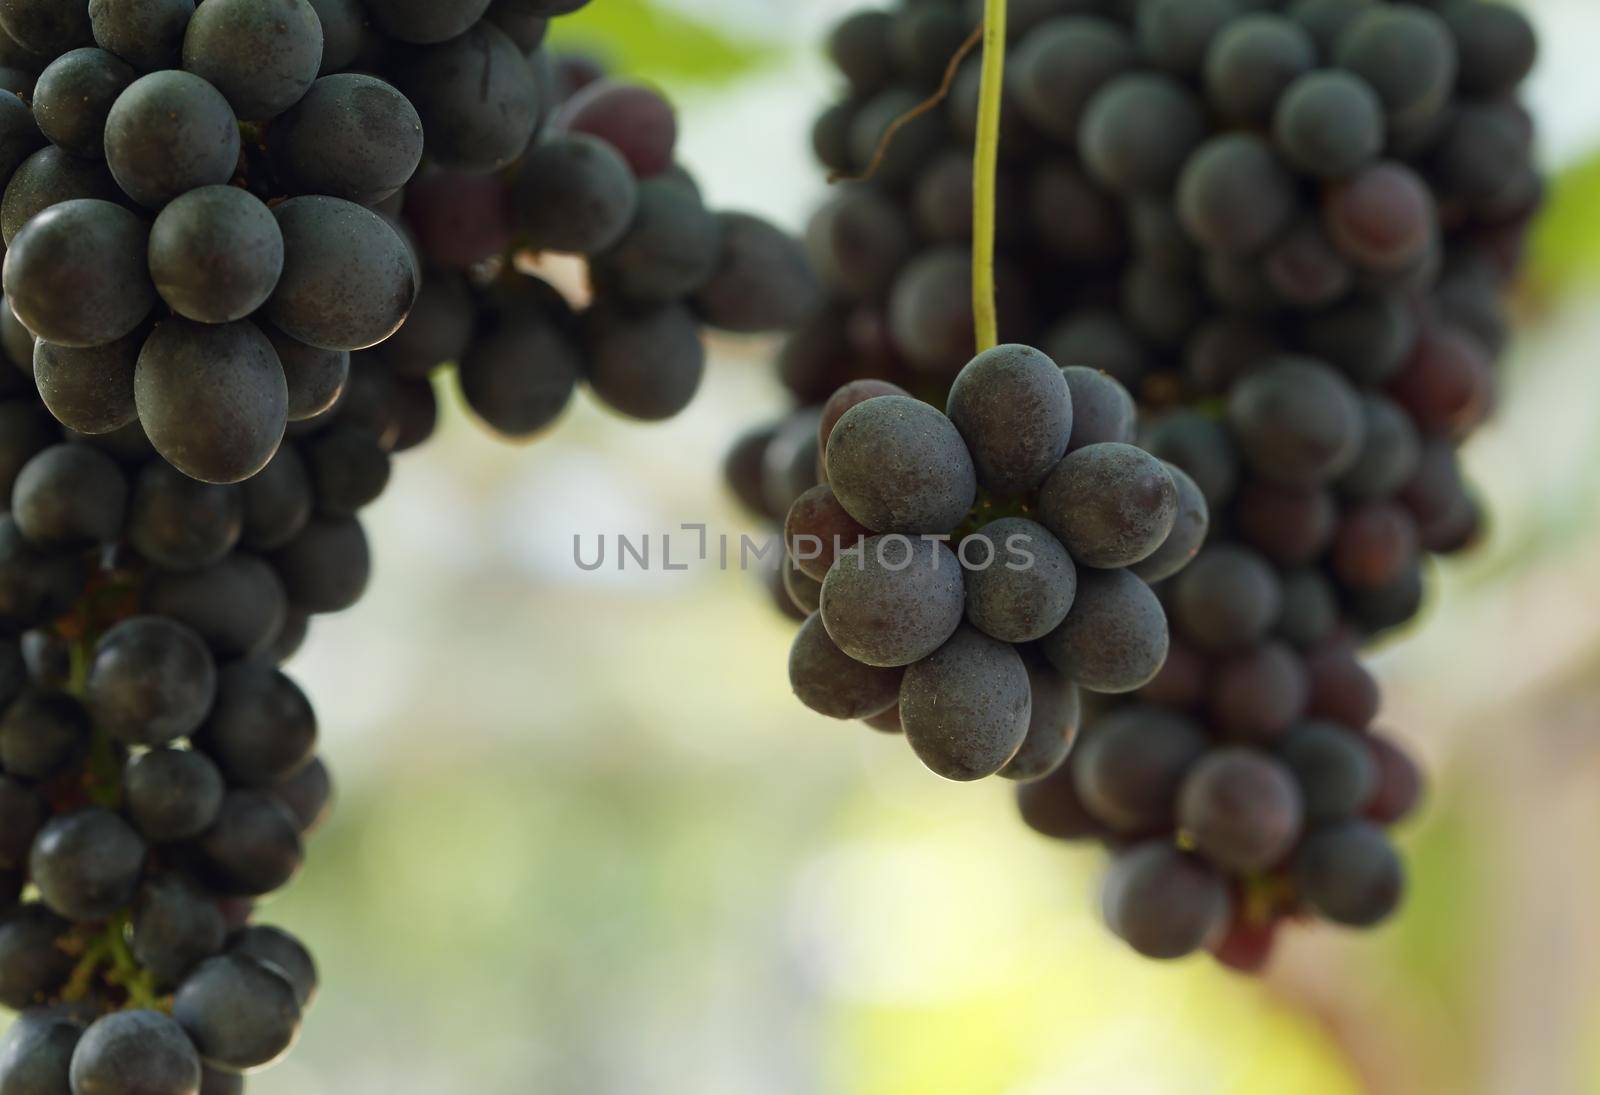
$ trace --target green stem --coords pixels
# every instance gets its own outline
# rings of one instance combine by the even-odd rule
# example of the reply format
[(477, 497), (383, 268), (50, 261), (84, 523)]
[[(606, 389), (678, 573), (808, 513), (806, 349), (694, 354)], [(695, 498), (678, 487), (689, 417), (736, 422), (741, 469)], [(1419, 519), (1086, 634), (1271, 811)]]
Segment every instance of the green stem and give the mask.
[(1007, 36), (1007, 0), (985, 0), (981, 84), (974, 167), (973, 300), (978, 353), (998, 345), (998, 319), (995, 286), (995, 264), (997, 173)]

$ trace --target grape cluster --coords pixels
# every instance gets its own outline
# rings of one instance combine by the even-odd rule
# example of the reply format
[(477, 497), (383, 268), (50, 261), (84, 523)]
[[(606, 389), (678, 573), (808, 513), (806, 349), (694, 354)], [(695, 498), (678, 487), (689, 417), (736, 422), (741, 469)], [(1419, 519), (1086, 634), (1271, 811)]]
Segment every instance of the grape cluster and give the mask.
[[(454, 362), (463, 401), (492, 431), (515, 440), (539, 434), (560, 416), (581, 383), (612, 411), (641, 422), (671, 418), (690, 405), (706, 367), (702, 327), (750, 334), (793, 329), (814, 307), (818, 288), (797, 242), (750, 213), (709, 211), (692, 176), (674, 161), (678, 125), (669, 102), (650, 89), (608, 79), (571, 60), (555, 73), (557, 100), (542, 139), (504, 171), (482, 174), (447, 166), (424, 168), (405, 193), (404, 215), (426, 269), (421, 293), (409, 320), (375, 353), (398, 377), (425, 377), (443, 362)], [(582, 311), (539, 276), (541, 256), (578, 256), (589, 274), (579, 293)]]
[[(687, 403), (699, 380), (701, 323), (748, 331), (783, 325), (815, 290), (797, 245), (752, 216), (706, 214), (688, 173), (672, 165), (673, 111), (656, 93), (606, 84), (573, 99), (591, 73), (540, 48), (548, 20), (583, 7), (584, 0), (93, 0), (0, 0), (0, 219), (7, 248), (0, 334), (0, 1003), (23, 1012), (0, 1042), (0, 1090), (156, 1095), (230, 1092), (289, 1049), (317, 987), (313, 959), (288, 932), (251, 923), (255, 901), (292, 881), (332, 797), (310, 702), (280, 667), (301, 646), (313, 617), (351, 608), (367, 588), (372, 559), (359, 514), (387, 489), (394, 456), (426, 442), (437, 425), (434, 366), (456, 362), (467, 401), (494, 428), (519, 437), (551, 422), (582, 378), (610, 403), (640, 418), (668, 417)], [(525, 268), (544, 250), (587, 254), (597, 297), (584, 313)], [(515, 210), (517, 225), (484, 250), (472, 232)]]
[[(1423, 603), (1429, 558), (1471, 546), (1483, 520), (1456, 451), (1493, 408), (1496, 361), (1510, 337), (1506, 300), (1542, 197), (1532, 122), (1516, 95), (1538, 52), (1532, 28), (1516, 9), (1480, 0), (1033, 0), (1013, 4), (998, 179), (998, 303), (1002, 338), (1034, 345), (1065, 368), (1102, 372), (1136, 393), (1141, 446), (1187, 474), (1212, 514), (1204, 547), (1183, 573), (1151, 583), (1172, 625), (1171, 654), (1158, 676), (1128, 697), (1086, 702), (1085, 727), (1063, 768), (1018, 790), (1025, 820), (1051, 837), (1100, 839), (1116, 853), (1103, 904), (1111, 927), (1141, 953), (1170, 958), (1207, 947), (1236, 968), (1259, 968), (1281, 923), (1306, 915), (1362, 927), (1384, 920), (1402, 897), (1403, 867), (1383, 830), (1416, 807), (1421, 776), (1394, 741), (1373, 731), (1379, 689), (1358, 658), (1360, 646), (1411, 621)], [(813, 145), (822, 164), (849, 181), (815, 215), (806, 242), (829, 299), (782, 351), (777, 370), (802, 409), (745, 437), (728, 459), (733, 488), (757, 511), (777, 519), (815, 482), (817, 410), (840, 385), (892, 383), (942, 404), (971, 344), (972, 161), (978, 97), (977, 61), (960, 63), (938, 108), (899, 125), (874, 168), (873, 157), (892, 122), (935, 93), (982, 16), (969, 0), (926, 0), (848, 16), (828, 42), (849, 91), (817, 119)], [(1018, 425), (1033, 412), (1020, 401), (1008, 408)]]
[(955, 377), (945, 413), (882, 381), (845, 385), (824, 405), (817, 440), (826, 480), (798, 496), (785, 522), (787, 593), (806, 613), (788, 662), (792, 686), (802, 702), (823, 715), (901, 730), (920, 759), (938, 775), (965, 782), (997, 774), (1020, 781), (1042, 778), (1065, 761), (1079, 727), (1080, 690), (1125, 695), (1153, 681), (1167, 659), (1167, 616), (1148, 583), (1182, 571), (1204, 542), (1209, 519), (1204, 498), (1188, 475), (1134, 445), (1135, 407), (1128, 392), (1107, 375), (1083, 368), (1062, 369), (1038, 349), (1004, 344), (977, 356)]

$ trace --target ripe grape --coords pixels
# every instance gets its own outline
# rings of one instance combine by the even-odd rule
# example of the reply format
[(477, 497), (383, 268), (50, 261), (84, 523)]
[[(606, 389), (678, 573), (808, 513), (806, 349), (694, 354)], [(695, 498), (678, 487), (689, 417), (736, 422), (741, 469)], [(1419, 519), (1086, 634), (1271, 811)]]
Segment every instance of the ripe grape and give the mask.
[(522, 160), (512, 198), (519, 226), (534, 249), (591, 255), (605, 251), (617, 243), (633, 223), (640, 200), (639, 187), (626, 161), (614, 147), (600, 139), (580, 133), (548, 140), (534, 147)]
[(1274, 627), (1282, 609), (1282, 589), (1278, 577), (1266, 559), (1237, 544), (1219, 543), (1204, 549), (1190, 566), (1175, 579), (1171, 604), (1174, 624), (1187, 638), (1210, 652), (1228, 652), (1247, 648), (1265, 637)]
[(265, 205), (242, 189), (213, 185), (189, 191), (166, 206), (151, 227), (148, 246), (150, 273), (163, 300), (178, 314), (201, 323), (221, 324), (244, 318), (259, 309), (271, 295), (284, 265), (284, 239), (276, 221)]
[(1080, 563), (1099, 568), (1131, 566), (1154, 555), (1171, 533), (1177, 519), (1179, 494), (1175, 481), (1160, 460), (1136, 446), (1108, 443), (1081, 448), (1062, 459), (1040, 490), (1039, 509), (1042, 520)]
[(124, 769), (122, 783), (125, 808), (141, 835), (149, 842), (164, 843), (190, 839), (205, 831), (216, 818), (225, 790), (224, 779), (213, 763), (201, 752), (163, 747), (132, 756)]
[(1078, 589), (1077, 569), (1068, 551), (1045, 527), (1024, 518), (1004, 518), (990, 523), (961, 543), (959, 555), (966, 568), (966, 614), (969, 623), (993, 638), (1017, 644), (1040, 640), (1061, 625), (1070, 611)]
[(1018, 106), (1032, 124), (1066, 143), (1075, 141), (1085, 106), (1096, 91), (1109, 80), (1128, 70), (1135, 60), (1133, 42), (1122, 28), (1106, 19), (1088, 15), (1052, 18), (1025, 37), (1009, 62)]
[(1004, 778), (1025, 782), (1047, 778), (1062, 768), (1078, 736), (1082, 720), (1081, 696), (1078, 687), (1036, 657), (1023, 657), (1031, 694), (1029, 725), (1021, 748), (998, 774)]
[(677, 121), (671, 104), (657, 92), (644, 87), (600, 81), (583, 89), (565, 103), (552, 121), (552, 128), (559, 132), (588, 135), (604, 142), (619, 152), (638, 179), (647, 180), (665, 174), (673, 164), (677, 135)]
[(241, 148), (237, 120), (226, 98), (211, 84), (191, 72), (166, 70), (145, 75), (131, 84), (113, 103), (105, 123), (105, 158), (115, 180), (130, 197), (146, 207), (158, 209), (193, 188), (228, 183), (235, 170)]
[(402, 325), (416, 297), (420, 274), (402, 237), (379, 215), (344, 199), (322, 196), (293, 197), (272, 210), (283, 236), (284, 260), (282, 275), (265, 308), (271, 323), (296, 340), (327, 350), (361, 350), (386, 339)]
[(1041, 641), (1041, 650), (1057, 670), (1090, 692), (1118, 694), (1135, 691), (1155, 678), (1166, 658), (1169, 642), (1166, 614), (1150, 587), (1127, 570), (1084, 570), (1079, 573), (1079, 587), (1073, 607), (1062, 625)]
[(98, 347), (72, 348), (38, 339), (34, 347), (33, 373), (41, 400), (60, 423), (82, 434), (96, 435), (110, 433), (137, 421), (133, 374), (144, 339), (140, 331), (121, 339)]
[(638, 204), (630, 225), (613, 246), (594, 256), (592, 268), (598, 283), (634, 304), (666, 304), (683, 299), (702, 287), (714, 275), (720, 252), (720, 225), (695, 193), (665, 178), (645, 181), (638, 186)]
[(946, 412), (970, 451), (980, 485), (994, 494), (1005, 496), (1029, 493), (1041, 485), (1065, 455), (1073, 429), (1073, 402), (1066, 378), (1055, 362), (1031, 347), (1008, 344), (981, 353), (962, 370), (950, 387)]
[(821, 615), (829, 634), (845, 653), (864, 664), (883, 667), (906, 666), (929, 656), (947, 641), (961, 623), (964, 609), (963, 577), (959, 562), (946, 545), (927, 539), (912, 540), (902, 536), (874, 536), (840, 555), (822, 583)]
[(1154, 959), (1177, 959), (1196, 952), (1223, 935), (1231, 912), (1231, 900), (1225, 884), (1215, 871), (1195, 857), (1162, 842), (1149, 842), (1122, 852), (1113, 861), (1102, 890), (1103, 914), (1110, 929), (1139, 953)]
[(157, 297), (145, 264), (149, 229), (138, 217), (118, 205), (95, 199), (78, 199), (57, 203), (32, 218), (10, 242), (4, 264), (5, 300), (30, 332), (47, 341), (74, 348), (102, 346), (128, 335), (146, 319)]
[(107, 1014), (95, 1020), (84, 1032), (71, 1056), (70, 1073), (72, 1089), (81, 1092), (136, 1090), (169, 1095), (200, 1090), (201, 1064), (195, 1048), (182, 1027), (165, 1013), (148, 1010), (128, 1010)]
[(57, 57), (40, 73), (33, 97), (34, 116), (40, 131), (56, 145), (76, 155), (98, 159), (104, 154), (104, 138), (107, 115), (116, 99), (137, 77), (135, 69), (104, 49), (79, 48)]
[(820, 714), (839, 719), (861, 719), (880, 714), (898, 704), (903, 669), (868, 666), (850, 657), (830, 637), (819, 614), (813, 613), (803, 623), (792, 645), (789, 660), (790, 685), (803, 704)]
[(1306, 716), (1310, 702), (1310, 675), (1302, 658), (1282, 642), (1270, 641), (1225, 660), (1218, 665), (1211, 688), (1209, 710), (1214, 730), (1231, 739), (1253, 743), (1268, 742), (1279, 738)]
[(1294, 876), (1304, 899), (1321, 915), (1337, 923), (1357, 927), (1370, 927), (1386, 919), (1397, 907), (1404, 885), (1404, 872), (1397, 853), (1378, 827), (1366, 821), (1346, 821), (1311, 832), (1295, 857)]
[(1349, 176), (1376, 159), (1383, 149), (1385, 137), (1383, 105), (1376, 92), (1356, 74), (1337, 70), (1323, 70), (1302, 76), (1286, 89), (1272, 117), (1273, 135), (1278, 149), (1295, 168), (1317, 177), (1335, 179)]
[(1205, 57), (1203, 82), (1211, 105), (1234, 123), (1259, 126), (1271, 121), (1275, 107), (1289, 85), (1316, 65), (1316, 47), (1308, 32), (1292, 21), (1274, 13), (1245, 15), (1230, 22), (1211, 42)]
[(515, 43), (493, 24), (482, 20), (458, 36), (442, 42), (398, 51), (391, 74), (400, 90), (414, 106), (427, 134), (429, 153), (445, 167), (487, 171), (506, 167), (523, 153), (536, 126), (540, 109), (540, 93), (532, 70)]
[(699, 388), (704, 373), (705, 353), (696, 321), (688, 309), (678, 304), (638, 310), (598, 305), (585, 314), (588, 381), (593, 391), (612, 409), (638, 420), (655, 421), (673, 417), (687, 407)]
[(1180, 827), (1192, 840), (1200, 853), (1223, 869), (1242, 874), (1258, 873), (1276, 865), (1294, 848), (1305, 820), (1300, 790), (1289, 770), (1267, 755), (1246, 748), (1228, 748), (1214, 751), (1192, 766), (1179, 793), (1178, 819)]
[(1199, 102), (1183, 85), (1167, 77), (1148, 74), (1125, 74), (1106, 83), (1087, 103), (1079, 133), (1079, 152), (1084, 163), (1100, 182), (1117, 193), (1163, 192), (1175, 181), (1184, 162), (1204, 137), (1205, 123)]
[(111, 458), (86, 445), (60, 444), (41, 451), (24, 465), (16, 478), (11, 497), (11, 512), (22, 534), (35, 546), (52, 550), (80, 549), (114, 541), (121, 528), (128, 501), (128, 487), (121, 470)]
[(172, 1015), (209, 1065), (237, 1072), (263, 1067), (281, 1058), (297, 1040), (302, 1018), (294, 987), (281, 970), (243, 954), (232, 953), (206, 959), (181, 982), (173, 999)]
[(1177, 509), (1173, 529), (1155, 552), (1132, 567), (1132, 571), (1144, 581), (1153, 584), (1169, 579), (1189, 565), (1204, 545), (1211, 528), (1210, 511), (1204, 496), (1194, 479), (1175, 465), (1168, 463), (1166, 469), (1177, 488)]
[(1199, 242), (1210, 249), (1232, 255), (1244, 256), (1256, 253), (1281, 232), (1292, 218), (1298, 204), (1294, 180), (1266, 142), (1250, 134), (1228, 134), (1211, 138), (1194, 152), (1184, 167), (1178, 185), (1178, 206), (1184, 225)]
[(1284, 359), (1244, 379), (1229, 396), (1228, 420), (1238, 444), (1258, 476), (1284, 486), (1308, 488), (1329, 483), (1349, 469), (1360, 457), (1365, 427), (1360, 403), (1352, 387), (1338, 374), (1320, 363), (1303, 359)]
[[(1017, 755), (1028, 733), (1031, 711), (1031, 685), (1024, 663), (1010, 644), (995, 640), (969, 627), (960, 627), (941, 648), (907, 668), (899, 693), (900, 717), (907, 740), (923, 763), (941, 777), (959, 781), (977, 780), (998, 773)], [(829, 607), (829, 583), (824, 584), (824, 613)]]
[(1101, 443), (1132, 443), (1136, 433), (1137, 408), (1128, 390), (1110, 374), (1096, 369), (1069, 364), (1062, 370), (1070, 392), (1073, 415), (1071, 435), (1067, 449), (1071, 452)]
[(1412, 126), (1426, 121), (1442, 110), (1454, 85), (1458, 64), (1455, 44), (1445, 23), (1438, 15), (1417, 5), (1374, 5), (1355, 17), (1339, 35), (1334, 57), (1338, 65), (1364, 79), (1377, 93), (1392, 125)]
[(366, 0), (375, 20), (384, 31), (401, 41), (422, 44), (444, 42), (461, 34), (477, 22), (491, 5), (490, 0), (458, 0), (452, 3), (438, 3), (427, 0)]
[(134, 830), (116, 813), (95, 806), (54, 817), (40, 829), (29, 856), (29, 874), (44, 903), (59, 915), (76, 922), (105, 919), (132, 901), (146, 859), (146, 846)]
[(288, 393), (283, 369), (269, 339), (249, 320), (212, 327), (173, 317), (159, 324), (141, 351), (133, 378), (140, 422), (154, 445), (172, 465), (194, 478), (213, 483), (233, 483), (249, 478), (267, 464), (279, 446), (287, 423)]
[(977, 483), (973, 459), (956, 426), (938, 410), (909, 397), (889, 395), (869, 400), (843, 413), (830, 435), (826, 457), (828, 478), (840, 503), (854, 518), (873, 531), (909, 534), (944, 534), (959, 525), (973, 505)]
[(358, 73), (342, 73), (318, 78), (272, 129), (273, 149), (302, 192), (327, 195), (372, 206), (398, 191), (413, 177), (423, 153), (423, 125), (413, 105), (396, 88), (376, 78)]

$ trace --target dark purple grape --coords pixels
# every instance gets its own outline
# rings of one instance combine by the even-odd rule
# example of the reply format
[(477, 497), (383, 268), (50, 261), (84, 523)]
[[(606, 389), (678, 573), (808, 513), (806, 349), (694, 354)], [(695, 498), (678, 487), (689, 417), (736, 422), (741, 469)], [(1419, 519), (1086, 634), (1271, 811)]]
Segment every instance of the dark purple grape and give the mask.
[(1126, 570), (1081, 570), (1078, 591), (1072, 610), (1062, 625), (1041, 641), (1041, 649), (1056, 669), (1090, 692), (1118, 694), (1135, 691), (1155, 678), (1167, 656), (1169, 638), (1166, 615), (1158, 599), (1146, 584)]
[(843, 507), (863, 525), (878, 532), (909, 534), (945, 534), (964, 521), (975, 499), (977, 480), (973, 459), (957, 427), (937, 409), (909, 397), (889, 395), (865, 401), (842, 414), (832, 431), (827, 446), (827, 477)]
[(1295, 846), (1304, 822), (1304, 809), (1299, 788), (1289, 770), (1269, 756), (1250, 749), (1230, 748), (1213, 751), (1193, 766), (1186, 777), (1179, 794), (1178, 816), (1181, 829), (1193, 840), (1197, 851), (1226, 871), (1247, 875), (1262, 872), (1279, 864)]
[(906, 666), (929, 656), (950, 638), (962, 621), (964, 606), (963, 577), (958, 559), (945, 545), (929, 540), (894, 535), (871, 537), (853, 549), (841, 552), (823, 583), (821, 613), (829, 634), (845, 653), (864, 664), (886, 667)]
[(1024, 643), (1041, 639), (1063, 623), (1075, 600), (1078, 582), (1076, 565), (1065, 547), (1042, 526), (1030, 520), (1015, 517), (995, 520), (961, 542), (957, 552), (966, 572), (966, 620), (986, 634), (1003, 642)]
[(1030, 493), (1041, 485), (1065, 455), (1074, 428), (1073, 397), (1060, 367), (1041, 352), (1030, 347), (1008, 343), (977, 355), (951, 384), (946, 411), (971, 453), (980, 486), (1001, 496)]
[(1178, 513), (1178, 488), (1162, 461), (1135, 446), (1109, 443), (1078, 449), (1064, 458), (1046, 480), (1038, 496), (1041, 519), (1080, 563), (1097, 568), (1128, 567), (1153, 555), (1171, 533)]
[(900, 690), (900, 718), (907, 739), (918, 756), (933, 772), (947, 779), (968, 782), (999, 773), (1017, 755), (1029, 731), (1032, 687), (1023, 661), (1011, 645), (991, 638), (969, 627), (962, 627), (937, 651), (907, 668)]
[(1396, 851), (1378, 827), (1366, 821), (1348, 821), (1314, 831), (1307, 838), (1295, 857), (1294, 876), (1301, 894), (1316, 912), (1332, 921), (1354, 927), (1372, 927), (1392, 914), (1399, 902), (1404, 888), (1404, 871)]
[(1110, 929), (1144, 957), (1175, 960), (1200, 950), (1224, 934), (1232, 909), (1228, 888), (1216, 872), (1202, 861), (1163, 842), (1149, 842), (1120, 853), (1113, 861), (1102, 890), (1103, 914)]

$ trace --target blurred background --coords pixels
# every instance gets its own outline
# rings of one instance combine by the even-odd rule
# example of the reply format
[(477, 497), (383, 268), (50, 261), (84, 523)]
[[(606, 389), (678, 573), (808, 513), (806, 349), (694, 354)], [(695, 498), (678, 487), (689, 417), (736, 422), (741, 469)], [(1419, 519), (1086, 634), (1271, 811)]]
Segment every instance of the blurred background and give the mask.
[[(297, 1054), (250, 1085), (263, 1095), (446, 1092), (665, 1095), (1210, 1095), (1214, 1093), (1600, 1093), (1600, 390), (1600, 7), (1591, 0), (1531, 2), (1546, 47), (1534, 94), (1555, 189), (1498, 418), (1468, 454), (1496, 523), (1482, 551), (1444, 570), (1424, 621), (1376, 657), (1389, 694), (1384, 723), (1427, 757), (1435, 780), (1427, 811), (1405, 834), (1413, 887), (1405, 912), (1383, 932), (1358, 938), (1328, 927), (1293, 933), (1264, 982), (1231, 976), (1204, 958), (1168, 967), (1135, 957), (1101, 928), (1094, 907), (1100, 856), (1047, 845), (1016, 821), (1008, 785), (947, 785), (923, 770), (899, 741), (809, 715), (787, 692), (788, 625), (773, 611), (758, 576), (698, 565), (686, 572), (582, 572), (572, 563), (573, 535), (662, 534), (694, 521), (736, 538), (747, 527), (720, 485), (719, 458), (736, 433), (784, 408), (764, 342), (719, 341), (703, 398), (688, 415), (658, 428), (621, 423), (587, 403), (526, 451), (497, 444), (467, 421), (452, 393), (440, 439), (398, 466), (395, 487), (372, 513), (376, 586), (357, 612), (320, 621), (292, 669), (315, 699), (342, 796), (300, 882), (261, 915), (306, 937), (322, 964), (324, 987)], [(809, 157), (809, 120), (831, 91), (816, 43), (850, 0), (604, 0), (560, 24), (563, 46), (598, 53), (618, 71), (663, 85), (680, 104), (684, 152), (714, 204), (754, 209), (798, 230), (824, 186)]]

